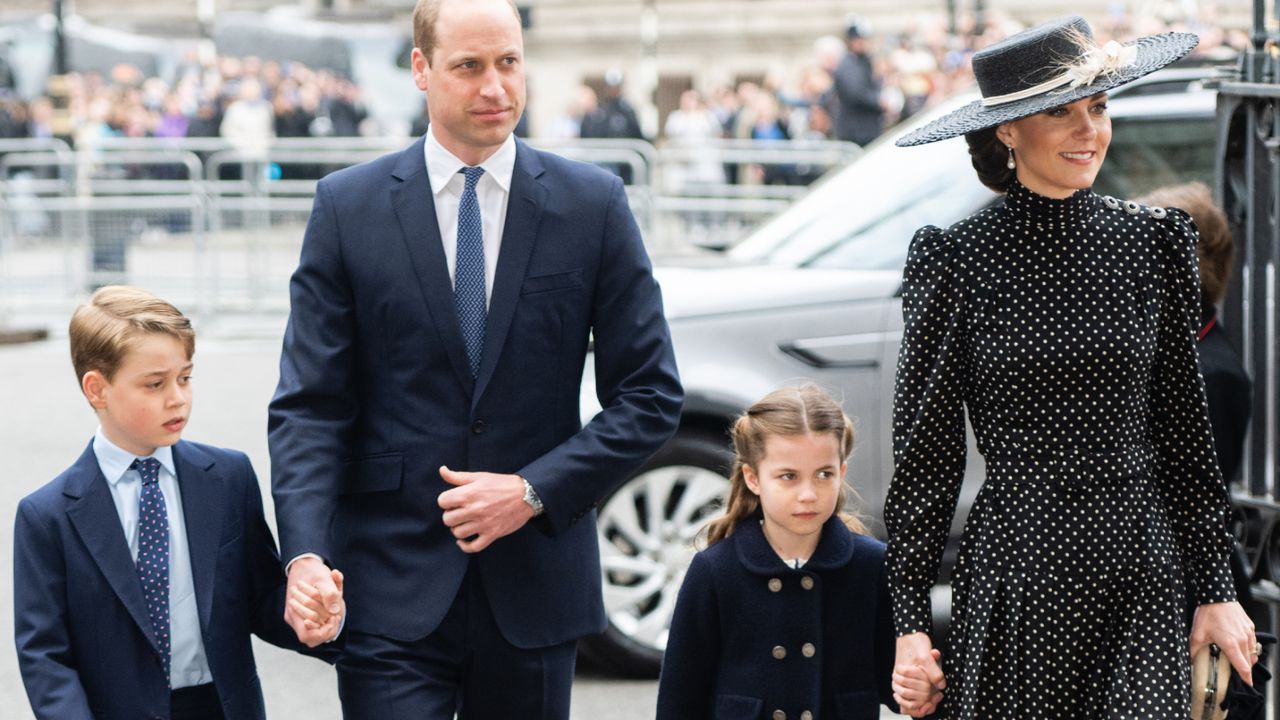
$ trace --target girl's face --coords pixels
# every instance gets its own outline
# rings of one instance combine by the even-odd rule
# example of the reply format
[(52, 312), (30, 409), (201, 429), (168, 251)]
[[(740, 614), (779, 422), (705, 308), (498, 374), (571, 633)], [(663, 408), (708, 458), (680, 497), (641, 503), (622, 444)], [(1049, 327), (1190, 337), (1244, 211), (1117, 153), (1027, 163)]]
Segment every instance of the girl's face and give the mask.
[(1062, 199), (1079, 190), (1092, 186), (1105, 157), (1112, 133), (1110, 117), (1107, 113), (1107, 96), (1099, 94), (999, 126), (996, 135), (1005, 145), (1013, 147), (1018, 180), (1027, 188), (1041, 195)]
[(823, 525), (835, 512), (841, 486), (847, 467), (841, 456), (839, 441), (835, 434), (829, 432), (766, 437), (763, 456), (756, 466), (744, 465), (743, 475), (748, 488), (759, 497), (763, 512), (765, 533), (774, 549), (786, 557), (809, 558), (816, 547)]

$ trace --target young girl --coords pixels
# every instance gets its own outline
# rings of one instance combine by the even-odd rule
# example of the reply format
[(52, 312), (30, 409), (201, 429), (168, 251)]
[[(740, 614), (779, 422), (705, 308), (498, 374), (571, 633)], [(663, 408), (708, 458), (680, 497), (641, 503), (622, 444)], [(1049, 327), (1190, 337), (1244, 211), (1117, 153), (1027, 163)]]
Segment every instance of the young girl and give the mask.
[[(694, 557), (678, 597), (661, 675), (657, 714), (658, 720), (876, 718), (880, 702), (898, 710), (890, 685), (895, 643), (884, 571), (884, 548), (856, 518), (841, 512), (848, 491), (843, 480), (854, 440), (853, 427), (838, 403), (814, 384), (776, 390), (748, 409), (733, 426), (735, 461), (726, 513), (705, 528), (707, 548)], [(916, 693), (925, 698), (932, 690), (922, 672), (898, 678), (905, 699)]]

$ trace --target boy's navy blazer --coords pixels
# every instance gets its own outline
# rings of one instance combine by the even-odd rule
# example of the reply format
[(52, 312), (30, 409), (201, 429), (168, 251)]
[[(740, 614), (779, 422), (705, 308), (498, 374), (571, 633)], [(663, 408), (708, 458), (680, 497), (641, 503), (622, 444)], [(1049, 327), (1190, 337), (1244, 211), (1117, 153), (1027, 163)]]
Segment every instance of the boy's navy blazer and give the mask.
[(891, 607), (886, 585), (883, 542), (851, 532), (835, 515), (824, 526), (815, 554), (798, 570), (787, 566), (770, 546), (756, 517), (742, 521), (731, 535), (695, 556), (679, 593), (662, 669), (658, 700), (657, 720), (750, 720), (783, 717), (798, 719), (808, 710), (812, 717), (834, 720), (876, 720), (881, 702), (897, 711), (890, 684), (895, 650)]
[[(75, 464), (19, 504), (14, 541), (15, 637), (22, 676), (36, 717), (54, 720), (133, 720), (169, 717), (169, 692), (138, 576), (112, 496), (90, 444)], [(250, 632), (282, 648), (304, 649), (283, 619), (284, 579), (273, 538), (263, 516), (259, 484), (245, 454), (181, 440), (172, 448), (187, 534), (201, 634), (208, 663), (227, 720), (261, 720), (266, 714), (251, 647)], [(332, 661), (334, 650), (319, 652)]]
[[(521, 648), (547, 647), (605, 629), (594, 505), (674, 434), (683, 397), (657, 283), (620, 179), (598, 168), (536, 150), (518, 140), (478, 377), (471, 378), (420, 138), (403, 150), (322, 178), (291, 287), (291, 314), (284, 341), (279, 384), (269, 412), (273, 489), (283, 558), (314, 552), (346, 573), (347, 629), (408, 641), (424, 638), (439, 626), (471, 565), (478, 570), (499, 630), (507, 641)], [(546, 509), (543, 515), (472, 557), (460, 551), (436, 501), (448, 487), (438, 471), (442, 464), (454, 470), (520, 474), (534, 486)], [(579, 404), (589, 342), (593, 349), (596, 392), (603, 410), (583, 428)]]

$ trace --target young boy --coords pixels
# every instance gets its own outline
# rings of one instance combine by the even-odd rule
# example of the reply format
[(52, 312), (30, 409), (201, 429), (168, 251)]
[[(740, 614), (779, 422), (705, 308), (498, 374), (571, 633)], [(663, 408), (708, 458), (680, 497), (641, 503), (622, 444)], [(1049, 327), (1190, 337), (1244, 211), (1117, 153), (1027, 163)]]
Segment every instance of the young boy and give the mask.
[[(36, 717), (63, 720), (138, 720), (144, 718), (258, 720), (266, 715), (250, 643), (250, 632), (279, 647), (304, 651), (336, 636), (343, 611), (341, 598), (289, 597), (288, 611), (311, 621), (301, 640), (285, 622), (285, 581), (273, 537), (264, 519), (258, 482), (245, 454), (180, 440), (191, 409), (194, 336), (189, 320), (170, 304), (141, 289), (105, 286), (75, 312), (70, 325), (71, 356), (81, 388), (101, 423), (89, 447), (71, 467), (20, 503), (15, 526), (15, 637), (23, 680)], [(309, 653), (336, 661), (336, 647)]]

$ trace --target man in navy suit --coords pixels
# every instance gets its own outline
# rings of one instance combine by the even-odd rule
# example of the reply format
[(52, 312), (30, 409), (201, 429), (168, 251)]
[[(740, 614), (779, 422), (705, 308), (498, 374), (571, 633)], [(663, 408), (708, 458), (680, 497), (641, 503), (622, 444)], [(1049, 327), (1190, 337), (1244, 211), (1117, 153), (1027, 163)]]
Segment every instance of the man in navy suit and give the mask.
[[(311, 583), (336, 600), (326, 563), (348, 572), (345, 647), (338, 666), (340, 693), (347, 718), (567, 718), (576, 638), (605, 629), (594, 505), (675, 432), (682, 396), (658, 289), (620, 180), (597, 168), (534, 150), (511, 136), (526, 99), (519, 15), (510, 0), (422, 0), (415, 9), (412, 63), (416, 85), (428, 95), (430, 123), (426, 136), (403, 151), (331, 175), (320, 181), (291, 290), (291, 314), (284, 341), (279, 385), (269, 411), (274, 495), (289, 584)], [(597, 395), (604, 410), (582, 428), (579, 395), (589, 344), (593, 347)]]
[[(14, 557), (15, 638), (22, 677), (36, 718), (55, 720), (263, 720), (265, 708), (251, 648), (250, 632), (284, 648), (306, 649), (284, 621), (285, 580), (263, 510), (256, 476), (245, 454), (180, 440), (192, 405), (191, 370), (195, 336), (187, 319), (170, 304), (138, 288), (104, 287), (75, 312), (70, 328), (72, 359), (85, 396), (101, 422), (90, 445), (72, 466), (19, 504), (15, 526)], [(335, 616), (327, 626), (301, 623), (300, 639), (313, 646), (333, 636), (340, 620)], [(312, 611), (296, 606), (294, 614), (315, 620), (316, 600)], [(337, 651), (327, 648), (320, 653), (332, 661)]]

